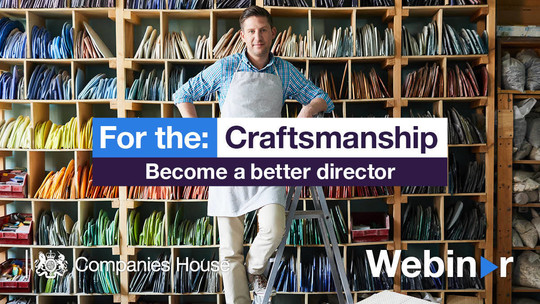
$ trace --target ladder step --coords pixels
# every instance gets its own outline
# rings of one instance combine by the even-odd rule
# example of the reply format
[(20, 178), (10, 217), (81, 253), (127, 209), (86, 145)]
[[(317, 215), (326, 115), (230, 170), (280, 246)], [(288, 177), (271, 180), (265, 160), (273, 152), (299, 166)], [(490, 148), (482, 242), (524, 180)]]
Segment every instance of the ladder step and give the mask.
[[(313, 218), (324, 219), (324, 212), (321, 210), (306, 210), (308, 211), (301, 210), (297, 210), (299, 211), (295, 211), (294, 218), (295, 219), (300, 219)], [(288, 213), (287, 211), (287, 215), (288, 217)]]

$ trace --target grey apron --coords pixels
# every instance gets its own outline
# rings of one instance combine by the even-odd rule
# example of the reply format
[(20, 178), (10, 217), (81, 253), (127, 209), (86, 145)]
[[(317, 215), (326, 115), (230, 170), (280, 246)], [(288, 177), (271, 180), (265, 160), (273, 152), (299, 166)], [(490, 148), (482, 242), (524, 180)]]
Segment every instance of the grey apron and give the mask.
[[(275, 74), (252, 72), (244, 72), (236, 70), (231, 81), (226, 98), (221, 109), (221, 117), (225, 118), (230, 117), (280, 117), (283, 104), (283, 90), (281, 80), (274, 65)], [(285, 187), (253, 186), (215, 186), (209, 188), (208, 215), (213, 216), (224, 216), (229, 217), (240, 216), (269, 204), (280, 204), (285, 207), (286, 200)]]

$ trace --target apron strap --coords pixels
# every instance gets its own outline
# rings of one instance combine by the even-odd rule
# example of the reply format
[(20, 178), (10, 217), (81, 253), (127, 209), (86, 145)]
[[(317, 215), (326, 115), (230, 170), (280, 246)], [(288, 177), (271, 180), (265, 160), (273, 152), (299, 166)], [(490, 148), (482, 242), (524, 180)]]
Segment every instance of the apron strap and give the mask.
[(242, 63), (242, 59), (240, 59), (238, 64), (233, 74), (234, 77), (234, 74), (238, 71), (240, 66)]
[[(281, 77), (280, 77), (275, 63), (271, 66), (273, 66), (275, 74), (276, 74), (280, 79), (281, 81)], [(234, 74), (238, 71), (241, 64), (242, 64), (242, 61), (241, 58), (233, 74), (234, 77)]]
[(275, 63), (275, 61), (273, 65), (275, 73), (280, 79), (281, 81), (281, 77), (280, 77)]

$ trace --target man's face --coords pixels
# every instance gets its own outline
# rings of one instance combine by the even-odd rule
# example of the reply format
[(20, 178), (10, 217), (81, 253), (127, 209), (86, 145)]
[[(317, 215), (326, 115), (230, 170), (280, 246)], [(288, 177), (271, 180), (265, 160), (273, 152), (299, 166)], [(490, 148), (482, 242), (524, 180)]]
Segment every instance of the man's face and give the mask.
[(272, 41), (276, 34), (276, 27), (271, 27), (266, 17), (258, 16), (253, 16), (244, 20), (241, 35), (242, 40), (246, 43), (247, 51), (250, 55), (260, 57), (268, 56), (269, 53), (272, 46)]

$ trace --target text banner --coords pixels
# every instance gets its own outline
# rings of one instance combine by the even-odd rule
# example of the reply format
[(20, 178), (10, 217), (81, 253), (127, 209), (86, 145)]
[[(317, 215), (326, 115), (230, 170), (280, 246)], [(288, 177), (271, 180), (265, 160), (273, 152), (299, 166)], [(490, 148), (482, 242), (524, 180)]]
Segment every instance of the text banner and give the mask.
[[(199, 158), (193, 159), (171, 158), (127, 158), (123, 159), (109, 158), (95, 158), (94, 163), (94, 185), (150, 185), (154, 186), (177, 185), (240, 186), (258, 185), (267, 186), (301, 185), (312, 186), (324, 186), (337, 185), (344, 186), (355, 185), (378, 186), (415, 186), (419, 185), (428, 186), (438, 186), (447, 184), (447, 160), (443, 158), (413, 159), (387, 158), (368, 159), (352, 158), (331, 159), (319, 158), (288, 159), (280, 158)], [(129, 174), (111, 174), (111, 167), (116, 172), (129, 172)]]

